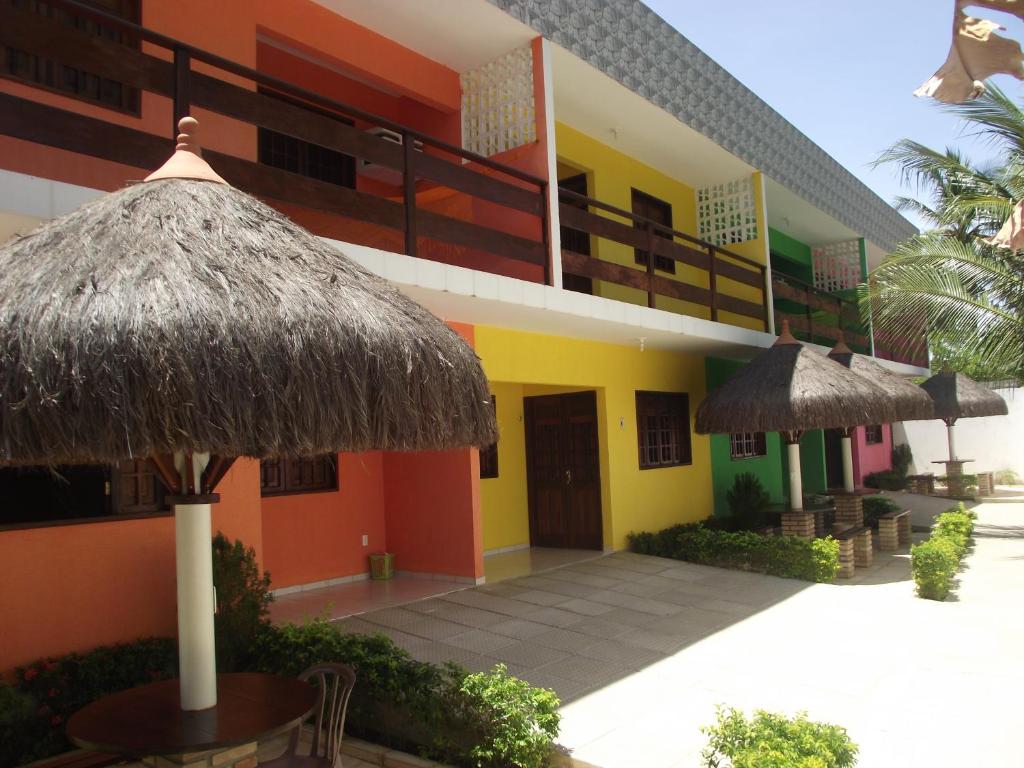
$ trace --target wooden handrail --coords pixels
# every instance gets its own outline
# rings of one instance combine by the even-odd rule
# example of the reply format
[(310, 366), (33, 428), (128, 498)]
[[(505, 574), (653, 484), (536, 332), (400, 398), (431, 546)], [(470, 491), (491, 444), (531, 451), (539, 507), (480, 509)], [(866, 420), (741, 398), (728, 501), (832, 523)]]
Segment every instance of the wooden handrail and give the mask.
[(401, 134), (407, 134), (420, 141), (441, 150), (542, 188), (547, 186), (546, 180), (423, 133), (415, 129), (322, 95), (318, 93), (243, 65), (162, 34), (94, 7), (81, 4), (75, 0), (50, 0), (51, 4), (118, 29), (145, 41), (172, 51), (180, 50), (191, 58), (232, 74), (245, 78), (321, 107), (386, 128)]

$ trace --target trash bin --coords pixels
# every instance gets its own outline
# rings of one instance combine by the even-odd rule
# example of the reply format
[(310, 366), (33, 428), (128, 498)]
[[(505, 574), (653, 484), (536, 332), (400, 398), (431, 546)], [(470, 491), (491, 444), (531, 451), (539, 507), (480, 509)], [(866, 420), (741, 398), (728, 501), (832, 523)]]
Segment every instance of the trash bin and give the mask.
[(392, 578), (394, 574), (393, 561), (394, 558), (393, 553), (382, 552), (382, 553), (369, 554), (371, 580), (388, 580)]

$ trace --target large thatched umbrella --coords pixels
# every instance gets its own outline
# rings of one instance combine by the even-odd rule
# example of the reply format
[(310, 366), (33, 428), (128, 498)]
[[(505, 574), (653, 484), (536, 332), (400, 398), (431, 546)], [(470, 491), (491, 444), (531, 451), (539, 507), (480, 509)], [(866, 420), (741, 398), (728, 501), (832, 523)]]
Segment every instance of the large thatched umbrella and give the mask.
[(488, 386), (477, 357), (461, 338), (425, 309), (266, 205), (225, 183), (200, 157), (192, 118), (184, 118), (177, 150), (165, 166), (142, 182), (112, 193), (0, 249), (0, 464), (112, 463), (150, 456), (175, 505), (182, 708), (203, 709), (216, 704), (209, 504), (217, 500), (214, 489), (235, 456), (261, 457), (375, 449), (435, 449), (489, 444), (497, 437)]
[[(871, 358), (854, 353), (841, 338), (827, 356), (886, 391), (888, 397), (898, 416), (896, 420), (901, 421), (920, 420), (934, 418), (934, 409), (930, 398), (916, 384), (900, 377), (884, 368)], [(855, 489), (852, 455), (852, 431), (844, 428), (841, 441), (843, 462), (844, 491), (851, 494)]]
[(945, 371), (934, 375), (920, 385), (933, 401), (934, 407), (934, 417), (943, 420), (947, 426), (949, 462), (958, 462), (955, 445), (955, 423), (960, 418), (965, 418), (998, 415), (1006, 415), (1008, 410), (1005, 400), (992, 390), (976, 382), (964, 374)]
[(790, 488), (790, 506), (793, 511), (802, 510), (802, 481), (800, 467), (799, 442), (804, 430), (889, 422), (895, 418), (896, 411), (886, 394), (870, 382), (830, 359), (805, 347), (790, 334), (788, 323), (784, 322), (782, 332), (772, 347), (760, 353), (723, 385), (707, 395), (698, 408), (696, 416), (696, 432), (704, 434), (755, 431), (780, 431), (788, 445)]

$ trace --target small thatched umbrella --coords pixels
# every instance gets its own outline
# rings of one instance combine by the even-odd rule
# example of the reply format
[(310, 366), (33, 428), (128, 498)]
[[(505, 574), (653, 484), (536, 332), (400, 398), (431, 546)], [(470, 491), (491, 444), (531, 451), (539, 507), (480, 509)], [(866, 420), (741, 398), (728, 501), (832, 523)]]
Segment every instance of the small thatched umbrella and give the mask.
[[(884, 390), (898, 415), (897, 421), (921, 420), (934, 418), (934, 409), (930, 398), (917, 385), (885, 369), (871, 358), (854, 353), (841, 338), (827, 356)], [(850, 429), (844, 429), (841, 440), (843, 461), (844, 491), (851, 494), (855, 489), (852, 454), (852, 435)]]
[(881, 389), (834, 361), (805, 347), (790, 334), (788, 323), (784, 322), (782, 333), (772, 347), (760, 353), (723, 385), (707, 395), (698, 408), (696, 416), (696, 431), (701, 434), (755, 431), (780, 431), (788, 445), (790, 488), (790, 506), (793, 511), (802, 510), (802, 481), (800, 467), (799, 441), (804, 430), (889, 422), (896, 416), (892, 403)]
[(1007, 415), (1008, 409), (1005, 400), (998, 394), (961, 373), (945, 371), (934, 375), (919, 386), (932, 398), (934, 406), (934, 418), (942, 419), (947, 426), (949, 462), (958, 462), (955, 445), (955, 423), (960, 418), (964, 418), (999, 415)]
[(216, 486), (234, 457), (299, 456), (338, 451), (432, 449), (487, 445), (497, 437), (487, 382), (476, 355), (461, 338), (428, 311), (276, 211), (227, 184), (201, 159), (192, 118), (182, 119), (178, 152), (146, 181), (108, 195), (0, 249), (0, 464), (112, 463), (149, 456), (175, 504), (182, 708), (203, 709), (216, 704), (210, 514)]

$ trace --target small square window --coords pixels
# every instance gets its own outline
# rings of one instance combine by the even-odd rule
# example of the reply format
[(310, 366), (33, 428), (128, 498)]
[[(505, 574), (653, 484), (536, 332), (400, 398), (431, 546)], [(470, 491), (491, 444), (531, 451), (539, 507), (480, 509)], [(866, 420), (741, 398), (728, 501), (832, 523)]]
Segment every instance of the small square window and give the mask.
[(636, 397), (639, 462), (641, 470), (690, 464), (692, 460), (689, 415), (688, 395), (684, 393), (666, 393), (637, 391)]
[(866, 444), (881, 444), (883, 441), (883, 432), (882, 425), (867, 425), (865, 428), (865, 440)]
[(764, 432), (744, 432), (730, 434), (730, 451), (732, 460), (761, 457), (766, 455), (766, 438)]

